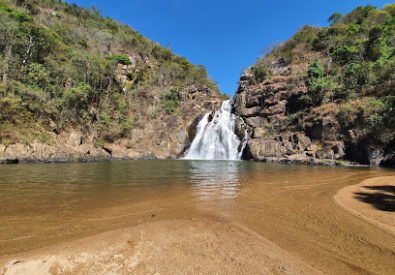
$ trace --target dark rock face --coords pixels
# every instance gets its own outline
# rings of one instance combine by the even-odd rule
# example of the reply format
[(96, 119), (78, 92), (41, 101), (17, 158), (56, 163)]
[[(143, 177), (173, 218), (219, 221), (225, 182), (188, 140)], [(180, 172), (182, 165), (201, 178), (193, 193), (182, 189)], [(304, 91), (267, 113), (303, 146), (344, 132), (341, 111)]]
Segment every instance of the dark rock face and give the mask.
[(395, 167), (395, 141), (394, 139), (384, 150), (384, 157), (381, 162), (381, 166), (388, 167)]
[(381, 166), (388, 167), (395, 167), (395, 153), (388, 155), (384, 158), (380, 164)]

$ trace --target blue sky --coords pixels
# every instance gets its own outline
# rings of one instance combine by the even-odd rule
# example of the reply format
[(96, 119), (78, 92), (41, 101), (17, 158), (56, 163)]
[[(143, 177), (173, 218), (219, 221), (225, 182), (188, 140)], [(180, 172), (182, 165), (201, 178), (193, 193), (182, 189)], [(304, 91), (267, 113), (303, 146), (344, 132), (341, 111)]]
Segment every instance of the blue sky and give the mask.
[(382, 1), (344, 0), (203, 0), (76, 0), (71, 2), (87, 7), (94, 6), (99, 9), (104, 16), (108, 16), (131, 26), (142, 34), (164, 46), (170, 46), (174, 53), (184, 56), (194, 64), (201, 64), (206, 67), (210, 76), (217, 81), (222, 92), (233, 95), (237, 87), (237, 82), (243, 69), (252, 65), (265, 50), (278, 43), (284, 41), (291, 36), (304, 25), (311, 25), (322, 26), (327, 24), (327, 18), (335, 12), (345, 13), (360, 5), (371, 4), (380, 7), (392, 2), (388, 0)]

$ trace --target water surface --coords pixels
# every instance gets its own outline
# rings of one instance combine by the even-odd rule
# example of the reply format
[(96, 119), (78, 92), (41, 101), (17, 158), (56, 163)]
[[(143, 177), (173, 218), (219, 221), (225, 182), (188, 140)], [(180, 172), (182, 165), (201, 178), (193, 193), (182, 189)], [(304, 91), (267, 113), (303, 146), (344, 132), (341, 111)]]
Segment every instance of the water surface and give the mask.
[(332, 273), (340, 272), (355, 273), (371, 272), (395, 274), (395, 237), (345, 212), (333, 202), (333, 195), (342, 187), (376, 176), (395, 175), (393, 170), (361, 168), (342, 168), (281, 165), (234, 161), (121, 161), (98, 163), (0, 166), (0, 257), (80, 238), (98, 233), (157, 220), (197, 219), (201, 218), (231, 221), (246, 227), (276, 243), (282, 248), (317, 268)]

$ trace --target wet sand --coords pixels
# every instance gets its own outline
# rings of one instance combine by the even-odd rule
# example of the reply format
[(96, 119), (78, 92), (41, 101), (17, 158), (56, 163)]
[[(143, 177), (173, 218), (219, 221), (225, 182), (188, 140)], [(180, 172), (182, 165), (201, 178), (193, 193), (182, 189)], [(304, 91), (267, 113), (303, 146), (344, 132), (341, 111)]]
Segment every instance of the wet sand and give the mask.
[[(44, 206), (30, 207), (32, 216), (26, 215), (27, 207), (15, 214), (10, 211), (0, 212), (3, 223), (0, 227), (0, 274), (2, 265), (4, 274), (36, 273), (75, 274), (156, 274), (320, 274), (395, 274), (395, 236), (388, 231), (340, 207), (334, 196), (345, 187), (375, 181), (378, 186), (387, 186), (389, 177), (395, 178), (394, 170), (336, 168), (264, 165), (253, 163), (238, 163), (227, 166), (193, 162), (191, 184), (184, 184), (185, 176), (179, 179), (180, 183), (172, 185), (152, 185), (139, 189), (126, 187), (118, 189), (112, 184), (103, 189), (86, 189), (86, 184), (79, 186), (67, 186), (67, 192), (63, 203), (58, 203), (50, 189), (38, 193)], [(369, 201), (358, 201), (377, 213), (385, 212), (378, 209)], [(170, 170), (182, 171), (183, 163), (171, 162)], [(6, 201), (10, 194), (5, 193), (2, 199), (14, 209), (14, 201)], [(112, 167), (115, 176), (126, 169), (122, 166), (119, 170)], [(30, 198), (20, 195), (30, 206)], [(32, 225), (27, 233), (22, 225)], [(38, 188), (35, 184), (34, 189), (29, 189), (26, 196)], [(62, 228), (52, 226), (63, 222)], [(84, 165), (84, 174), (89, 169)], [(90, 174), (98, 175), (93, 169)], [(78, 174), (78, 180), (84, 179)], [(59, 186), (53, 190), (59, 192)]]
[(368, 222), (385, 230), (391, 234), (395, 235), (395, 177), (378, 177), (376, 178), (368, 179), (356, 185), (348, 186), (340, 190), (334, 197), (335, 201), (344, 209), (350, 213)]
[(272, 243), (247, 229), (231, 223), (226, 222), (203, 220), (177, 220), (173, 221), (154, 222), (134, 227), (101, 234), (48, 249), (22, 254), (5, 264), (2, 274), (131, 274), (319, 274), (320, 272), (313, 269)]

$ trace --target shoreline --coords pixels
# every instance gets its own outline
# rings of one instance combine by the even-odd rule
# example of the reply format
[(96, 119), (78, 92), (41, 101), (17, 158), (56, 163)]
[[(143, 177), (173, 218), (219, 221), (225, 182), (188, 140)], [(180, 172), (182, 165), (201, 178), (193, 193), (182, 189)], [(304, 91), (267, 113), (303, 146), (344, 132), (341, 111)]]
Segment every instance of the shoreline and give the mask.
[[(159, 157), (153, 154), (148, 154), (134, 157), (114, 157), (110, 156), (104, 157), (70, 157), (48, 158), (43, 159), (29, 158), (20, 158), (0, 159), (0, 165), (34, 164), (51, 164), (84, 163), (95, 163), (115, 161), (148, 160), (175, 160), (180, 159), (173, 156), (163, 157)], [(343, 167), (368, 168), (385, 168), (394, 169), (395, 167), (375, 166), (366, 165), (344, 160), (314, 159), (308, 161), (304, 160), (291, 160), (284, 158), (267, 158), (263, 159), (253, 159), (241, 160), (244, 161), (250, 161), (255, 162), (276, 164), (293, 165), (318, 166)]]
[[(395, 236), (395, 217), (393, 214), (394, 209), (380, 210), (376, 208), (392, 207), (390, 201), (394, 198), (393, 194), (393, 190), (395, 190), (395, 176), (388, 176), (386, 177), (376, 177), (365, 180), (355, 185), (348, 186), (337, 191), (337, 192), (333, 197), (334, 202), (345, 211), (373, 225), (378, 227)], [(388, 206), (384, 200), (380, 202), (378, 198), (388, 196), (389, 200)], [(358, 199), (358, 197), (362, 197), (362, 199)], [(364, 200), (369, 202), (359, 201)], [(386, 193), (385, 189), (388, 190)]]
[[(0, 165), (7, 165), (28, 164), (51, 164), (84, 163), (94, 163), (114, 161), (142, 160), (157, 160), (161, 159), (154, 155), (143, 155), (139, 157), (89, 157), (67, 158), (60, 158), (38, 159), (0, 159)], [(166, 159), (172, 159), (171, 157)]]
[(250, 160), (252, 161), (266, 163), (275, 163), (291, 165), (293, 164), (297, 165), (318, 166), (347, 167), (378, 168), (393, 168), (391, 167), (375, 166), (371, 166), (366, 164), (362, 164), (346, 160), (342, 160), (320, 159), (309, 159), (305, 160), (305, 159), (301, 160), (297, 159), (281, 158), (274, 158), (270, 157), (272, 158), (252, 159)]

